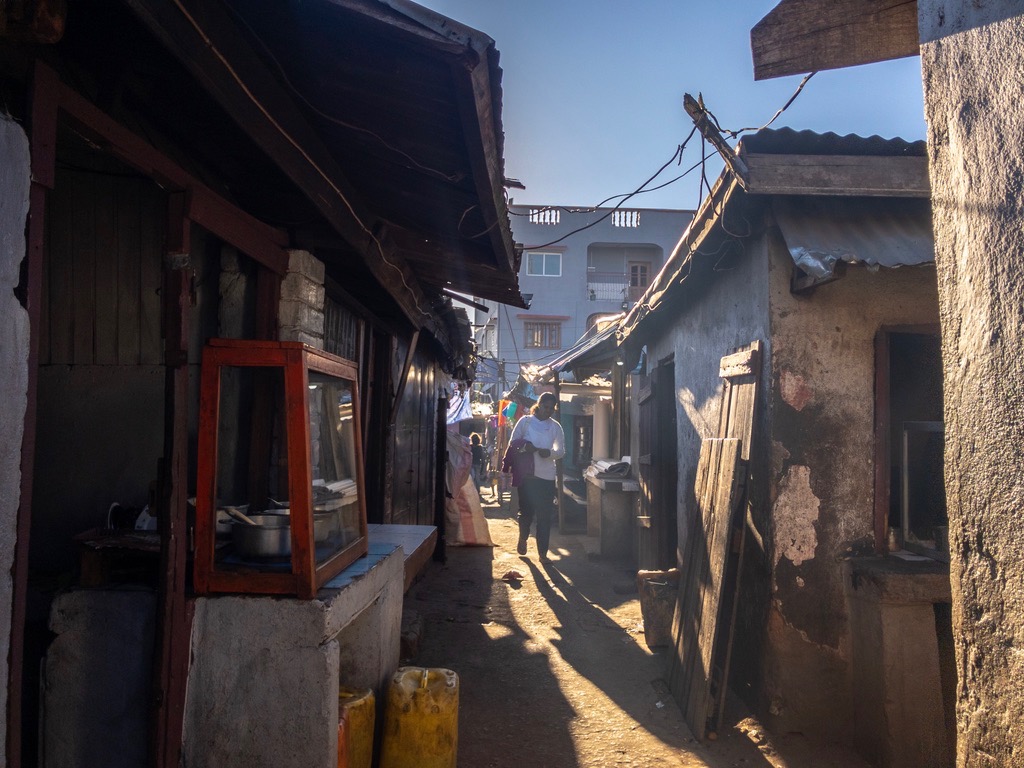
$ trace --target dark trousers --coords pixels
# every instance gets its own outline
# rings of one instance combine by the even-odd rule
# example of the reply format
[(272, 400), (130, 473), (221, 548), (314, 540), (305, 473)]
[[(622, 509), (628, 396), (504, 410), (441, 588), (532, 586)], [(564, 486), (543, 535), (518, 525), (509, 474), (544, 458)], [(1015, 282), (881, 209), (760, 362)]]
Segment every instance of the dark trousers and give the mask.
[(520, 540), (528, 539), (531, 526), (536, 519), (536, 531), (537, 547), (539, 555), (545, 555), (548, 550), (555, 498), (555, 481), (529, 477), (524, 479), (518, 488), (519, 494), (519, 521)]

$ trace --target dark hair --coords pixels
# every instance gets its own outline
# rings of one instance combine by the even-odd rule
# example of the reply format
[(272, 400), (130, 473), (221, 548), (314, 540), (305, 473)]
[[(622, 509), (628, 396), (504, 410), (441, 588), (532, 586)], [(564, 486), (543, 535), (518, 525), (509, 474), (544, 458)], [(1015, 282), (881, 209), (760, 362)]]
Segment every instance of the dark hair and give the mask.
[(482, 444), (482, 439), (479, 433), (473, 432), (470, 436), (471, 444)]
[(550, 400), (553, 408), (557, 405), (557, 398), (552, 392), (545, 392), (539, 396), (538, 400), (530, 409), (531, 414), (535, 413), (537, 409), (541, 406), (542, 402), (546, 400)]

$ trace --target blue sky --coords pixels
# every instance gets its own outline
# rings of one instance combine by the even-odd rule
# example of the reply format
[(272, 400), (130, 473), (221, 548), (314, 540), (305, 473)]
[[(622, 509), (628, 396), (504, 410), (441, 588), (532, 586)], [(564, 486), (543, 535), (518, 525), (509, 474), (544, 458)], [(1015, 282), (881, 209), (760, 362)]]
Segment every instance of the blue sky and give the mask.
[[(637, 0), (629, 4), (616, 0), (418, 0), (421, 4), (495, 38), (502, 68), (506, 175), (523, 181), (527, 190), (509, 190), (517, 204), (590, 206), (610, 196), (634, 190), (668, 160), (693, 126), (682, 107), (683, 93), (702, 93), (707, 106), (727, 130), (762, 125), (787, 101), (801, 80), (800, 76), (754, 82), (748, 32), (778, 0), (742, 0), (722, 5), (692, 0)], [(842, 70), (819, 72), (773, 126), (914, 140), (925, 138), (920, 61), (915, 57)], [(700, 198), (696, 173), (664, 189), (632, 198), (627, 207), (696, 208)], [(701, 159), (700, 141), (689, 143), (681, 168), (674, 165), (658, 179), (666, 181)], [(716, 177), (720, 164), (710, 169)]]

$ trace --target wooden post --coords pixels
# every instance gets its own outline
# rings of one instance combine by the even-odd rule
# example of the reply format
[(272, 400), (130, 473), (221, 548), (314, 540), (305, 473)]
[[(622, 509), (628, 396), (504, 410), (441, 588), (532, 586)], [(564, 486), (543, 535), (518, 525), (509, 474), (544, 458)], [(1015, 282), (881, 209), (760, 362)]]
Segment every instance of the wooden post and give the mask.
[(704, 138), (713, 145), (734, 175), (741, 188), (746, 189), (749, 171), (743, 160), (735, 153), (709, 118), (702, 101), (698, 102), (689, 94), (684, 94), (684, 108)]
[[(564, 499), (564, 487), (563, 460), (556, 461), (556, 501), (558, 513), (559, 532), (564, 533), (566, 529), (566, 513)], [(556, 372), (554, 380), (554, 393), (556, 400), (556, 418), (560, 425), (562, 421), (561, 416), (560, 383), (560, 374)]]
[[(175, 269), (167, 266), (164, 273), (165, 383), (164, 452), (158, 477), (157, 515), (160, 529), (161, 546), (155, 664), (154, 668), (155, 702), (152, 754), (152, 764), (160, 768), (170, 768), (180, 763), (187, 676), (190, 654), (191, 628), (194, 605), (186, 596), (188, 537), (187, 523), (188, 431), (189, 372), (188, 367), (188, 317), (191, 304), (191, 269)], [(181, 227), (183, 222), (170, 221), (169, 228)]]
[(436, 546), (433, 555), (434, 560), (442, 563), (446, 562), (446, 527), (445, 523), (446, 499), (447, 453), (447, 421), (448, 397), (443, 395), (438, 399), (436, 424), (437, 434), (437, 446), (435, 458), (435, 524), (438, 533)]

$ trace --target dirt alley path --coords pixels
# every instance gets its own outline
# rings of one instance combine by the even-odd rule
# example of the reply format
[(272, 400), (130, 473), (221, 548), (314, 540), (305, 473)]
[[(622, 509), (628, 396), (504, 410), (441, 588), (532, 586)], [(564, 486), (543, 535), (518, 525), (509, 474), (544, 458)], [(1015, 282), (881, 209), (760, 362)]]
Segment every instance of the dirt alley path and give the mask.
[[(587, 552), (595, 546), (593, 538), (552, 533), (551, 562), (540, 562), (532, 537), (527, 557), (516, 555), (517, 528), (508, 501), (502, 506), (484, 503), (494, 547), (449, 547), (446, 565), (433, 564), (406, 597), (405, 609), (419, 615), (424, 625), (418, 655), (402, 663), (453, 669), (460, 677), (458, 768), (622, 768), (732, 768), (736, 766), (866, 768), (866, 764), (845, 754), (811, 749), (800, 735), (773, 741), (753, 718), (731, 717), (735, 725), (714, 742), (695, 742), (664, 682), (667, 675), (666, 648), (652, 653), (644, 641), (639, 601), (631, 587), (636, 572)], [(503, 580), (516, 571), (522, 579)]]

